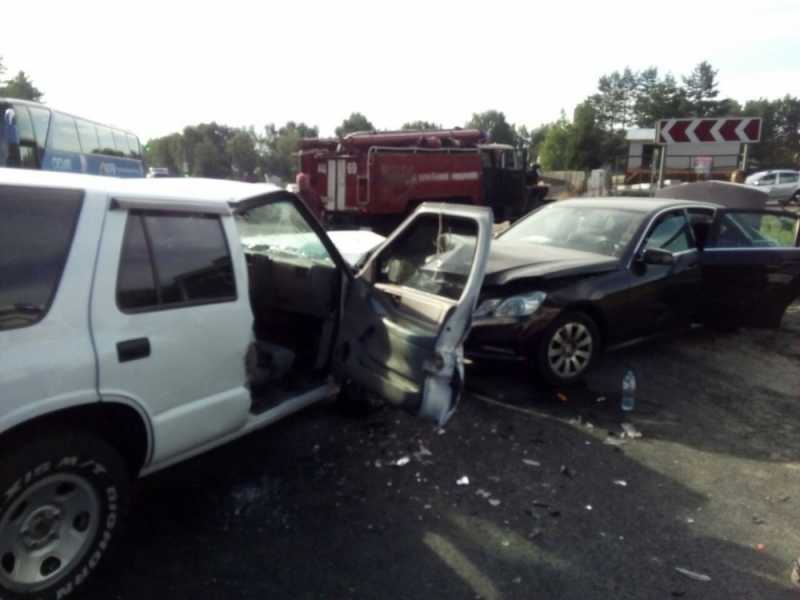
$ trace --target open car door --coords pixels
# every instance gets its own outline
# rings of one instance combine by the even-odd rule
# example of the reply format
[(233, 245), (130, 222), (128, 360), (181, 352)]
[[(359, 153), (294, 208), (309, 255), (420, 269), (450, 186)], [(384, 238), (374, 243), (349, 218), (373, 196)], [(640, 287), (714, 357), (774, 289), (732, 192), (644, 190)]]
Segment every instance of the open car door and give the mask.
[(705, 320), (726, 325), (777, 328), (788, 306), (800, 296), (800, 216), (794, 213), (771, 210), (725, 209), (718, 211), (707, 242), (701, 256), (703, 276)]
[(492, 212), (489, 208), (441, 204), (423, 204), (375, 251), (352, 281), (344, 296), (340, 332), (334, 358), (334, 366), (337, 374), (382, 397), (392, 404), (443, 424), (453, 414), (463, 387), (462, 345), (467, 335), (484, 276), (492, 235)]

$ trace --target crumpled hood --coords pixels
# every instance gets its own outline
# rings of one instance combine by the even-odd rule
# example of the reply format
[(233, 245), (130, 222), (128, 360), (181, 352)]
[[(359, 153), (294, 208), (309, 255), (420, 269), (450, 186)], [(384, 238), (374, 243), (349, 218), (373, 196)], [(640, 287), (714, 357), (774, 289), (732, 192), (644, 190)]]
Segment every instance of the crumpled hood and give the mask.
[(484, 282), (484, 286), (501, 286), (518, 279), (536, 277), (546, 279), (579, 275), (596, 274), (616, 270), (619, 266), (619, 260), (612, 257), (564, 248), (519, 242), (505, 242), (501, 239), (493, 240)]

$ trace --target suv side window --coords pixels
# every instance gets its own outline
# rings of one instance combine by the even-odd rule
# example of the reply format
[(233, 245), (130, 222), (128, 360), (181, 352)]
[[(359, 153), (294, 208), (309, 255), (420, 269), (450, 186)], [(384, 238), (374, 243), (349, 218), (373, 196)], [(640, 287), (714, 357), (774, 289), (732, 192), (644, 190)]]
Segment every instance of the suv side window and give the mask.
[(128, 217), (121, 256), (117, 288), (117, 303), (123, 311), (156, 310), (183, 306), (236, 300), (236, 289), (232, 261), (220, 219), (214, 215), (132, 211)]
[(0, 186), (0, 331), (30, 326), (45, 317), (55, 296), (73, 239), (82, 203), (82, 193), (77, 191), (32, 189), (13, 186)]
[(689, 232), (689, 224), (683, 211), (675, 211), (661, 216), (651, 230), (647, 237), (645, 248), (653, 248), (666, 250), (673, 253), (684, 251), (695, 247)]

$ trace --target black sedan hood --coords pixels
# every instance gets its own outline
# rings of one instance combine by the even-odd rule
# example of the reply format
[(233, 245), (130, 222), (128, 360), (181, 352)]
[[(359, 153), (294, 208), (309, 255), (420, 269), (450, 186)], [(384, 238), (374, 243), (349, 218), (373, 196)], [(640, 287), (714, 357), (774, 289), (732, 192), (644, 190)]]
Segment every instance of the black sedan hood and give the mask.
[(616, 270), (619, 266), (619, 260), (612, 257), (564, 248), (520, 242), (505, 242), (501, 239), (493, 240), (484, 282), (484, 286), (501, 286), (515, 280), (526, 278), (539, 278), (548, 279), (572, 276), (595, 274)]

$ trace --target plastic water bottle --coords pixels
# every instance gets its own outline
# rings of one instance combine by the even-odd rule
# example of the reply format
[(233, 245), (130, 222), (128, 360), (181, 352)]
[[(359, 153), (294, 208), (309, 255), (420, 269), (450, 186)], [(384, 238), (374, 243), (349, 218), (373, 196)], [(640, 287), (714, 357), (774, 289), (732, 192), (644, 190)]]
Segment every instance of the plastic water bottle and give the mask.
[(632, 369), (628, 369), (625, 374), (622, 381), (622, 392), (621, 409), (626, 412), (633, 411), (635, 406), (636, 378)]

